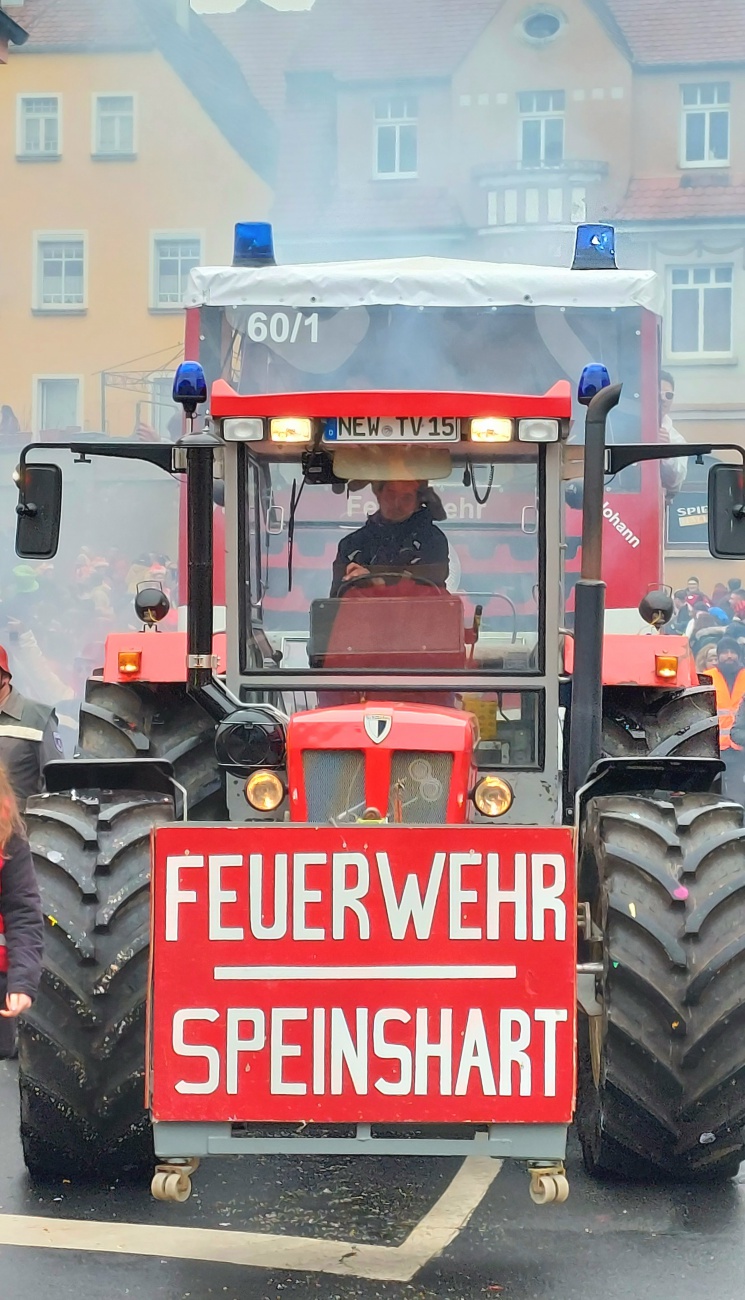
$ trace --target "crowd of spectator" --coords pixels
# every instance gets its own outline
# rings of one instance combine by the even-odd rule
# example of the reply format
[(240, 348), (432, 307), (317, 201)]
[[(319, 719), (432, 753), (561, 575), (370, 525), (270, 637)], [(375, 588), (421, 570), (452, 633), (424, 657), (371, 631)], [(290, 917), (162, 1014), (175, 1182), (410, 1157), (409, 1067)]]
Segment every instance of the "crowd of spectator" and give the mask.
[(140, 628), (132, 603), (139, 583), (152, 582), (160, 585), (171, 600), (172, 609), (167, 621), (170, 627), (177, 619), (178, 571), (170, 556), (143, 552), (133, 557), (116, 550), (97, 551), (84, 546), (73, 564), (17, 562), (0, 585), (0, 640), (8, 652), (16, 685), (21, 693), (56, 709), (66, 750), (72, 753), (77, 727), (77, 714), (89, 675), (103, 664), (104, 644), (108, 633)]
[(726, 782), (727, 793), (745, 804), (745, 591), (739, 578), (730, 578), (726, 583), (718, 582), (709, 596), (703, 592), (697, 576), (690, 576), (685, 587), (674, 593), (674, 615), (663, 631), (688, 637), (700, 682), (713, 685), (716, 693), (720, 735), (720, 750), (727, 765)]
[(701, 589), (698, 577), (690, 576), (685, 587), (674, 592), (674, 615), (662, 631), (687, 637), (699, 671), (703, 672), (715, 661), (713, 652), (722, 638), (734, 639), (739, 645), (741, 653), (745, 653), (745, 591), (739, 578), (730, 578), (726, 583), (718, 582), (709, 596)]

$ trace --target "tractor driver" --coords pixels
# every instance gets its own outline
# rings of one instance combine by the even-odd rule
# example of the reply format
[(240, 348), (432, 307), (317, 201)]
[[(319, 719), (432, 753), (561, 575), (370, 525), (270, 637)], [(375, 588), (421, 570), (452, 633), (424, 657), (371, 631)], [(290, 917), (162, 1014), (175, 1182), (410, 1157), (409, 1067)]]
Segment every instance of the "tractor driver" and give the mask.
[(435, 524), (435, 520), (446, 518), (442, 502), (425, 480), (374, 481), (371, 487), (380, 508), (369, 517), (364, 525), (341, 540), (333, 567), (331, 598), (339, 595), (345, 581), (367, 576), (371, 569), (401, 571), (402, 575), (420, 576), (444, 588), (449, 573), (449, 548), (446, 536)]

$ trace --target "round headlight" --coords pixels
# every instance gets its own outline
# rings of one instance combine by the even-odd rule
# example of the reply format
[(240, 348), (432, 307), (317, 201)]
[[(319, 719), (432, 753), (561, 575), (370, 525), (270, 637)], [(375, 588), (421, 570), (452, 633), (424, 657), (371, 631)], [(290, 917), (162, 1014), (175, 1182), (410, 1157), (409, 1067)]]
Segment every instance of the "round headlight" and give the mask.
[(493, 775), (487, 775), (478, 782), (473, 795), (474, 802), (479, 812), (488, 817), (497, 817), (507, 813), (513, 802), (514, 794), (509, 784), (499, 776)]
[(256, 771), (248, 779), (245, 786), (245, 796), (250, 805), (258, 811), (269, 812), (276, 810), (282, 802), (285, 792), (283, 784), (279, 777), (273, 771)]

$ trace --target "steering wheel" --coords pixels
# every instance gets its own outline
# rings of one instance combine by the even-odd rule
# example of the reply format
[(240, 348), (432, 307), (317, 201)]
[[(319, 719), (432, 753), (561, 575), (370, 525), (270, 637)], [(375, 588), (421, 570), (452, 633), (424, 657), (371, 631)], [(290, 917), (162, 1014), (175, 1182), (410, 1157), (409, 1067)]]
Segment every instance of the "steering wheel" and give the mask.
[(436, 592), (441, 593), (442, 589), (437, 583), (428, 578), (417, 575), (409, 570), (396, 570), (380, 568), (365, 574), (343, 579), (340, 585), (338, 594), (340, 597), (345, 594), (355, 586), (372, 582), (375, 579), (393, 579), (398, 582), (405, 578), (423, 586), (433, 588)]

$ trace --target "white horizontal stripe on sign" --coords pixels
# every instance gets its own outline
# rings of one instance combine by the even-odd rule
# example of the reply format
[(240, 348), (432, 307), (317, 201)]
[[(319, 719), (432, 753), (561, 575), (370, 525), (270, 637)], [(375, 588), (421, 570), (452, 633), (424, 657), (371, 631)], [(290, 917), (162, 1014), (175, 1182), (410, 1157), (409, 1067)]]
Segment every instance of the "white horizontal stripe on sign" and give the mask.
[(517, 979), (517, 966), (480, 965), (476, 966), (444, 966), (379, 966), (319, 967), (218, 966), (214, 967), (214, 979), (219, 980), (261, 980), (265, 981), (308, 980), (455, 980), (459, 979), (474, 980)]

